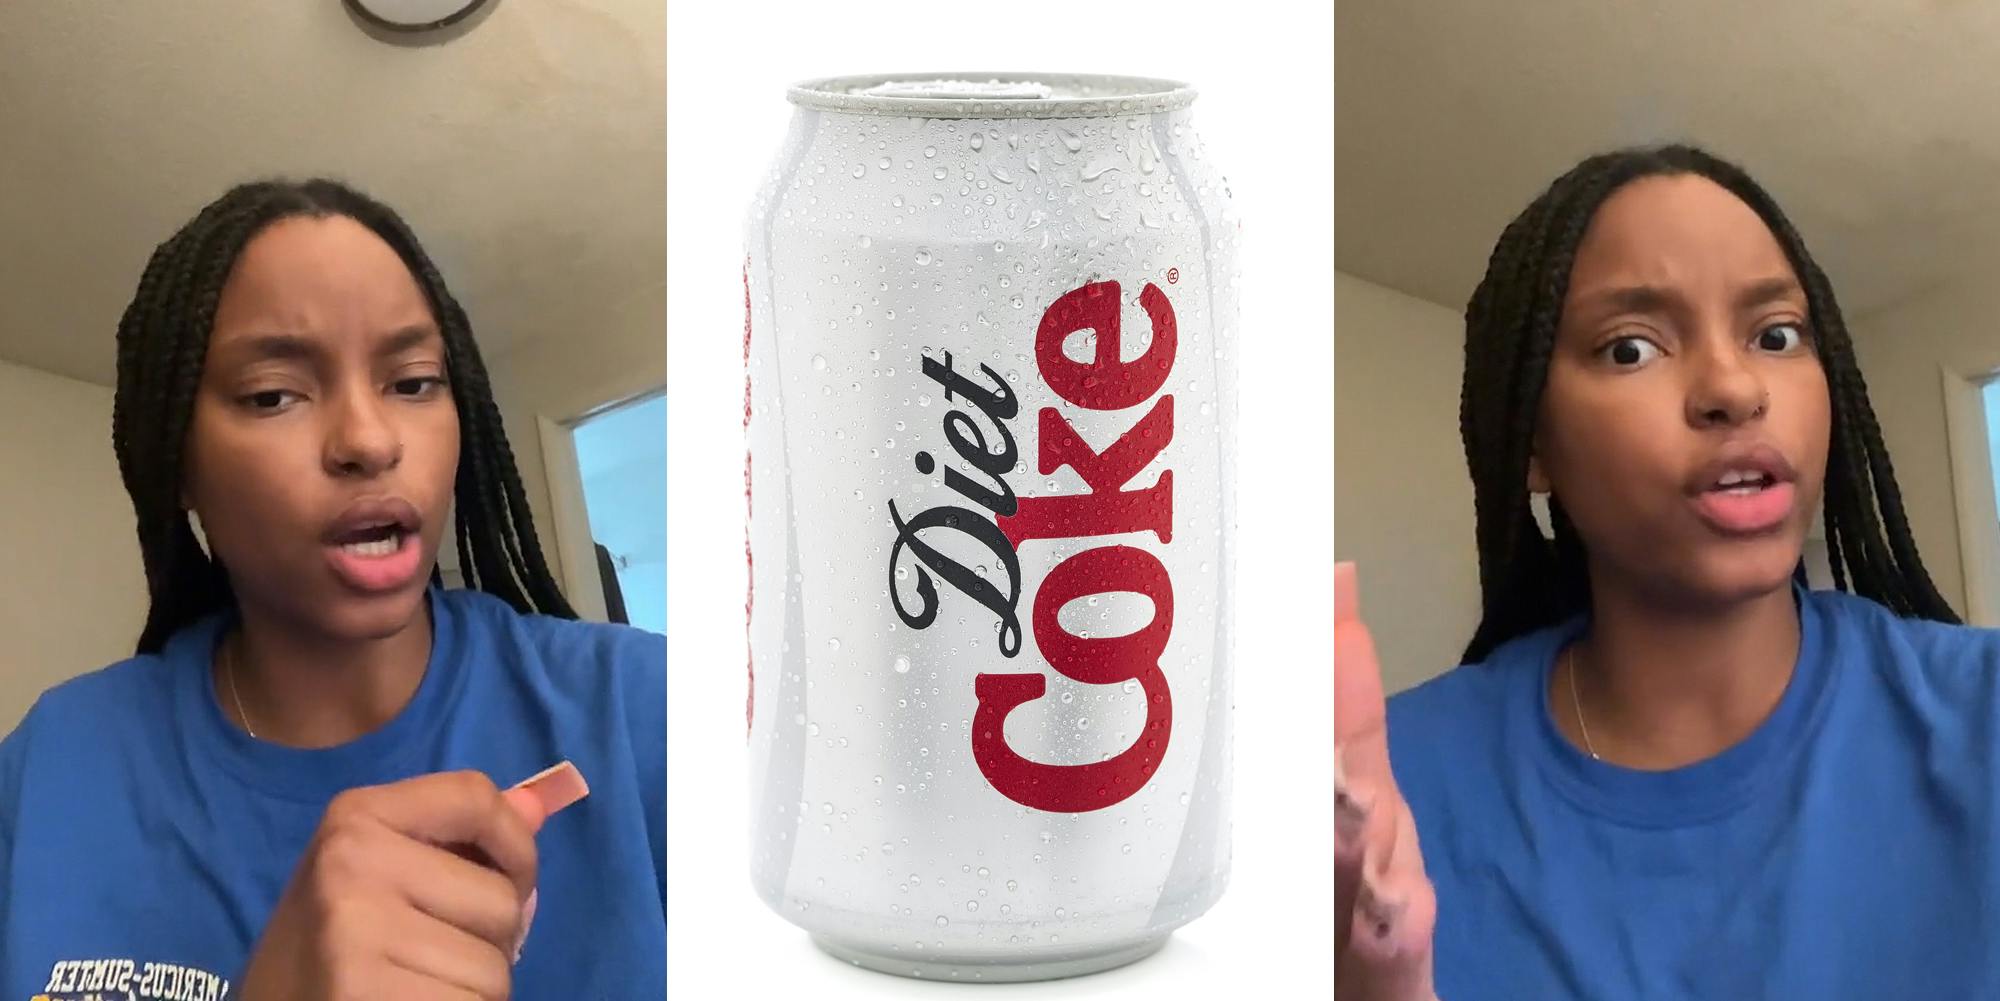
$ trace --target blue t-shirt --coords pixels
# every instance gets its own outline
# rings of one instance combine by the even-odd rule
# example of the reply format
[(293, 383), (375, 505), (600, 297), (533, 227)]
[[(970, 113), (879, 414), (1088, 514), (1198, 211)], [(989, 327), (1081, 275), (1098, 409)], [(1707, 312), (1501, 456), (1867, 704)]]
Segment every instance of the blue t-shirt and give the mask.
[(1545, 697), (1554, 655), (1585, 626), (1581, 620), (1510, 641), (1480, 665), (1462, 667), (1389, 700), (1388, 719), (1393, 769), (1416, 818), (1425, 865), (1437, 889), (1436, 984), (1441, 1001), (1540, 999), (1807, 999), (2000, 998), (2000, 632), (1900, 619), (1874, 602), (1833, 592), (1800, 592), (1802, 643), (1794, 675), (1772, 714), (1748, 738), (1710, 759), (1669, 772), (1639, 772), (1592, 760), (1558, 733)]
[(658, 998), (665, 993), (665, 640), (632, 628), (525, 616), (482, 592), (431, 590), (434, 639), (428, 669), (412, 701), (384, 727), (330, 750), (294, 749), (252, 739), (229, 722), (217, 703), (209, 664), (225, 621), (217, 615), (174, 634), (161, 655), (137, 657), (47, 691), (0, 748), (0, 999), (226, 999), (330, 799), (342, 790), (446, 770), (477, 769), (505, 787), (568, 758), (590, 785), (590, 796), (549, 819), (538, 835), (538, 910), (513, 976), (518, 998)]

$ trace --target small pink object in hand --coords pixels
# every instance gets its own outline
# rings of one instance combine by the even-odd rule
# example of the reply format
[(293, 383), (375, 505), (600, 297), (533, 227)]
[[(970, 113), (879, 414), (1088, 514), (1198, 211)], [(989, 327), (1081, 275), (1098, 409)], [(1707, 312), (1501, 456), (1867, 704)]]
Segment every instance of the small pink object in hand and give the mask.
[[(504, 792), (503, 796), (528, 824), (531, 830), (538, 831), (547, 818), (587, 796), (589, 791), (587, 783), (572, 763), (564, 761), (517, 784)], [(537, 907), (538, 890), (533, 890), (523, 905), (520, 932), (513, 950), (513, 961), (518, 961)]]
[(511, 787), (502, 794), (534, 831), (538, 830), (548, 817), (587, 796), (589, 791), (587, 784), (572, 762), (563, 761)]

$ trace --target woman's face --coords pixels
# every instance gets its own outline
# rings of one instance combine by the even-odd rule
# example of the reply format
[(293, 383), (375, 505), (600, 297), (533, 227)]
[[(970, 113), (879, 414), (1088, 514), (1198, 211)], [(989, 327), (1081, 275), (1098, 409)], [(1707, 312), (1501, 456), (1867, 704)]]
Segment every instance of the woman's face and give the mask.
[(427, 301), (410, 272), (390, 246), (352, 218), (291, 218), (274, 223), (248, 242), (221, 291), (187, 440), (184, 492), (242, 603), (329, 639), (356, 640), (391, 635), (417, 615), (442, 534), (458, 460), (459, 420), (445, 381), (444, 345)]
[(1695, 174), (1641, 178), (1612, 194), (1593, 217), (1576, 254), (1543, 396), (1530, 475), (1531, 489), (1554, 491), (1583, 540), (1594, 576), (1611, 575), (1653, 600), (1685, 607), (1714, 607), (1785, 587), (1798, 561), (1824, 481), (1830, 426), (1829, 387), (1814, 350), (1805, 295), (1778, 242), (1754, 211), (1720, 186)]

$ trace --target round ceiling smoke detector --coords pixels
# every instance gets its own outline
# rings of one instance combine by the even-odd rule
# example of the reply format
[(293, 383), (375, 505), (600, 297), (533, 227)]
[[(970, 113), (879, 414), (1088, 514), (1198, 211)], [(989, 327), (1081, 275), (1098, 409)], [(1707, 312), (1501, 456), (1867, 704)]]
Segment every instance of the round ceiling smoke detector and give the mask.
[(346, 5), (362, 18), (385, 29), (402, 32), (422, 32), (447, 27), (465, 18), (487, 4), (491, 0), (345, 0)]

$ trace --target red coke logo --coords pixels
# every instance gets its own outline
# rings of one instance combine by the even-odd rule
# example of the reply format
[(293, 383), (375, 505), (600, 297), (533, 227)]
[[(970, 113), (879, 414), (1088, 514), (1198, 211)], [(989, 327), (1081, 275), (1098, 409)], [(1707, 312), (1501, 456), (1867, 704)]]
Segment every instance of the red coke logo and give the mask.
[[(1033, 599), (1031, 627), (1036, 646), (1054, 671), (1083, 684), (1108, 685), (1137, 681), (1144, 694), (1147, 715), (1136, 740), (1122, 752), (1103, 761), (1072, 765), (1047, 764), (1024, 757), (1007, 744), (1003, 722), (1011, 711), (1046, 694), (1047, 680), (1042, 673), (980, 673), (974, 681), (978, 705), (972, 724), (972, 747), (979, 769), (998, 792), (1028, 807), (1056, 812), (1084, 812), (1110, 807), (1137, 792), (1158, 769), (1168, 744), (1172, 719), (1171, 693), (1158, 663), (1173, 629), (1173, 584), (1167, 568), (1155, 554), (1132, 545), (1107, 544), (1069, 555), (1044, 578)], [(1173, 396), (1161, 394), (1133, 425), (1101, 451), (1092, 448), (1057, 407), (1043, 408), (1038, 415), (1037, 466), (1044, 476), (1069, 465), (1089, 488), (1084, 494), (1020, 498), (1017, 513), (997, 519), (1001, 531), (1017, 547), (1040, 540), (1085, 538), (1151, 532), (1162, 545), (1172, 542), (1172, 471), (1161, 471), (1151, 486), (1131, 487), (1132, 480), (1173, 441)], [(1121, 294), (1117, 282), (1096, 282), (1064, 294), (1044, 312), (1036, 337), (1037, 366), (1044, 380), (1063, 401), (1090, 411), (1133, 411), (1155, 396), (1172, 370), (1177, 346), (1177, 328), (1171, 304), (1162, 289), (1148, 282), (1139, 297), (1154, 334), (1145, 352), (1131, 362), (1121, 361)], [(1092, 595), (1135, 591), (1151, 600), (1152, 619), (1137, 631), (1114, 637), (1080, 637), (1063, 626), (1057, 613), (1069, 602)], [(1063, 354), (1064, 340), (1084, 328), (1096, 331), (1095, 356), (1080, 363)]]
[[(1172, 471), (1162, 470), (1151, 485), (1134, 487), (1131, 482), (1171, 444), (1174, 431), (1173, 395), (1158, 395), (1173, 366), (1177, 345), (1176, 319), (1166, 294), (1154, 284), (1144, 285), (1139, 301), (1152, 326), (1152, 341), (1136, 360), (1122, 361), (1120, 285), (1110, 281), (1086, 284), (1061, 296), (1045, 310), (1036, 335), (1037, 368), (1052, 391), (1075, 408), (1103, 412), (1135, 410), (1152, 399), (1143, 416), (1100, 452), (1087, 442), (1059, 407), (1044, 407), (1037, 416), (1036, 466), (1044, 476), (1070, 466), (1088, 487), (1083, 494), (1018, 497), (1003, 478), (1018, 465), (1017, 445), (1006, 421), (1016, 416), (1019, 405), (1004, 379), (981, 364), (984, 384), (956, 370), (951, 355), (923, 359), (923, 373), (941, 386), (947, 399), (969, 401), (993, 429), (992, 441), (966, 410), (952, 410), (945, 418), (945, 436), (963, 462), (990, 481), (947, 468), (943, 481), (979, 509), (943, 504), (906, 518), (891, 501), (888, 509), (898, 535), (890, 553), (892, 602), (904, 623), (921, 630), (934, 623), (938, 609), (936, 579), (941, 579), (997, 617), (1001, 655), (1014, 658), (1022, 647), (1020, 546), (1042, 541), (1151, 533), (1162, 544), (1172, 543)], [(1036, 647), (1052, 669), (1075, 682), (1092, 685), (1139, 683), (1147, 713), (1138, 738), (1122, 752), (1102, 761), (1069, 765), (1034, 761), (1008, 746), (1004, 724), (1012, 710), (1045, 696), (1048, 678), (1041, 672), (980, 672), (974, 679), (973, 757), (995, 791), (1027, 807), (1073, 814), (1107, 808), (1135, 794), (1156, 773), (1168, 744), (1172, 720), (1172, 696), (1159, 663), (1173, 629), (1174, 595), (1169, 569), (1153, 552), (1130, 545), (1108, 543), (1072, 554), (1054, 566), (1035, 591), (1029, 625)], [(1134, 633), (1108, 637), (1079, 636), (1062, 625), (1059, 610), (1078, 598), (1128, 592), (1149, 598), (1152, 618)], [(923, 532), (952, 534), (991, 553), (1002, 587), (923, 540)], [(1096, 332), (1094, 355), (1086, 362), (1064, 354), (1064, 340), (1085, 329)], [(914, 602), (907, 601), (897, 582), (905, 551), (916, 557)], [(936, 459), (921, 451), (914, 458), (920, 473), (933, 473)]]

